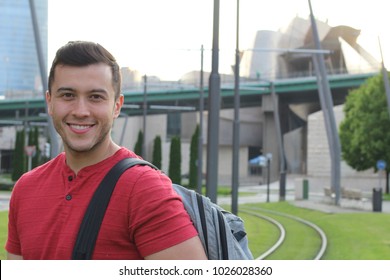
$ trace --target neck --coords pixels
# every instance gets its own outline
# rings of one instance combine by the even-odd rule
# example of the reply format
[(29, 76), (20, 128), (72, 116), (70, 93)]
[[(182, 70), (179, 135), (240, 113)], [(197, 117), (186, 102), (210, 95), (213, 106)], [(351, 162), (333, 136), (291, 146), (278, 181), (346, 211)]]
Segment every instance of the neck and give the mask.
[(118, 145), (111, 141), (108, 144), (103, 146), (98, 149), (94, 149), (87, 151), (79, 152), (65, 147), (66, 161), (68, 166), (77, 174), (82, 168), (96, 164), (110, 157), (116, 153), (120, 148)]

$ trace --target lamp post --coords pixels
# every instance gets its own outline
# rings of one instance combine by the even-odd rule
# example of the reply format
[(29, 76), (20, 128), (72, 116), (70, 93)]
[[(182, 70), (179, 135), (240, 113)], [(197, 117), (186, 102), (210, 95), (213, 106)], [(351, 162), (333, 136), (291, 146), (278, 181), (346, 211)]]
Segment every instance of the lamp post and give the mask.
[(280, 121), (279, 106), (279, 101), (275, 91), (275, 87), (273, 82), (270, 82), (271, 94), (273, 102), (274, 108), (274, 116), (276, 129), (278, 148), (279, 146), (280, 160), (280, 171), (279, 176), (280, 174), (279, 191), (279, 200), (281, 201), (285, 201), (286, 195), (286, 170), (287, 168), (285, 152), (283, 142), (283, 137), (281, 129)]
[(235, 57), (234, 86), (234, 110), (233, 133), (233, 141), (232, 164), (232, 213), (237, 215), (238, 211), (238, 198), (239, 176), (239, 162), (240, 130), (240, 121), (239, 116), (240, 106), (239, 83), (240, 74), (239, 71), (239, 65), (240, 61), (239, 52), (239, 0), (237, 0), (236, 23), (236, 44)]
[(214, 0), (213, 32), (212, 57), (212, 67), (209, 79), (209, 89), (208, 128), (207, 162), (206, 193), (212, 202), (216, 202), (217, 198), (218, 165), (219, 132), (219, 123), (220, 101), (220, 76), (218, 72), (219, 54), (219, 4), (219, 0)]
[(202, 189), (203, 173), (202, 174), (203, 166), (203, 121), (204, 99), (204, 95), (203, 68), (203, 59), (204, 49), (202, 44), (201, 49), (201, 60), (200, 81), (200, 89), (199, 110), (199, 121), (200, 125), (199, 126), (198, 147), (197, 171), (197, 191), (200, 195), (202, 193)]

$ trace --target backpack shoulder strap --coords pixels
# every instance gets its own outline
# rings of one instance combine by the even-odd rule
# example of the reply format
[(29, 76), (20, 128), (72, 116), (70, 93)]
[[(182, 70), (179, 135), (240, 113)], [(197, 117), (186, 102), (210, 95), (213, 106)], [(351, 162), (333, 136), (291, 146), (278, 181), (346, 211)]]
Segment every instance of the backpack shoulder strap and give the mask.
[(153, 164), (138, 158), (125, 158), (117, 163), (106, 175), (96, 190), (91, 200), (79, 229), (78, 235), (75, 244), (72, 255), (72, 259), (80, 260), (83, 259), (91, 259), (97, 238), (104, 215), (117, 181), (123, 172), (127, 169), (135, 165), (148, 165), (155, 169), (158, 169)]

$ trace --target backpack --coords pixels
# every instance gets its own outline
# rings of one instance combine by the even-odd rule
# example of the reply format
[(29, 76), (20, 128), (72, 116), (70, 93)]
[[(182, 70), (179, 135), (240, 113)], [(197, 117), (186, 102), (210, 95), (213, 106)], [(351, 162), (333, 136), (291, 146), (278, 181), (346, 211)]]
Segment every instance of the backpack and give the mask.
[[(197, 230), (204, 249), (209, 260), (245, 260), (254, 259), (248, 245), (248, 241), (243, 220), (239, 217), (223, 209), (219, 206), (215, 204), (208, 198), (182, 186), (176, 184), (172, 184), (173, 188), (182, 199), (184, 206)], [(118, 179), (125, 170), (136, 165), (147, 165), (157, 170), (160, 170), (152, 164), (144, 160), (137, 158), (125, 158), (117, 163), (106, 175), (95, 192), (92, 198), (80, 227), (74, 249), (73, 248), (72, 259), (91, 259), (93, 251), (101, 224), (113, 190)]]

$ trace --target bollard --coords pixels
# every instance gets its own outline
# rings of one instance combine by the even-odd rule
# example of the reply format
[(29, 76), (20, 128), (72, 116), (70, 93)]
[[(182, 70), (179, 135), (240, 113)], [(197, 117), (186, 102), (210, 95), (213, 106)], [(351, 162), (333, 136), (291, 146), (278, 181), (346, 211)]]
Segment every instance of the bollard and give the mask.
[(308, 199), (309, 195), (309, 184), (308, 179), (304, 179), (303, 182), (303, 199), (306, 200)]
[(373, 191), (372, 201), (373, 205), (373, 211), (376, 212), (381, 212), (382, 210), (382, 189), (380, 188), (374, 188)]

